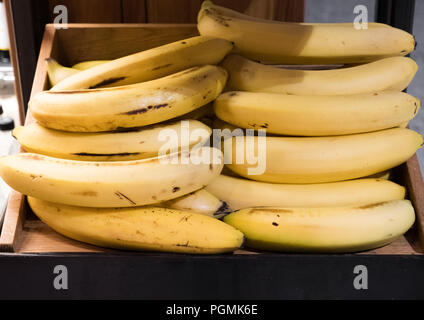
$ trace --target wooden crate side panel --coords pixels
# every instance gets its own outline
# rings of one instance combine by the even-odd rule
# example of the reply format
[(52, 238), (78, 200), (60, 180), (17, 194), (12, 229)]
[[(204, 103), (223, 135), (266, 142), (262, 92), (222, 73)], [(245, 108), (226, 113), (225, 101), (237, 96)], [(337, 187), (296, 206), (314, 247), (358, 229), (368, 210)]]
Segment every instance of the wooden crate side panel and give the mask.
[[(237, 1), (221, 0), (213, 0), (214, 3), (249, 15), (261, 18), (285, 21), (303, 21), (304, 13), (304, 0), (241, 0)], [(171, 0), (147, 0), (147, 21), (154, 23), (197, 23), (197, 16), (203, 0), (181, 0), (177, 1)]]
[(68, 16), (68, 22), (73, 23), (77, 22), (82, 23), (118, 23), (122, 22), (122, 4), (121, 0), (49, 0), (49, 13), (50, 21), (53, 22), (58, 13), (54, 13), (54, 8), (59, 5), (65, 6), (67, 8)]
[(406, 164), (404, 172), (405, 184), (407, 188), (408, 192), (408, 197), (411, 201), (415, 209), (416, 214), (416, 218), (415, 227), (417, 229), (421, 250), (424, 251), (424, 187), (423, 178), (420, 169), (418, 160), (417, 155), (414, 155)]
[(59, 39), (59, 46), (62, 53), (60, 62), (66, 65), (71, 65), (78, 62), (87, 60), (108, 59), (115, 59), (130, 54), (155, 47), (172, 42), (198, 35), (197, 28), (193, 25), (157, 25), (153, 26), (149, 25), (127, 25), (119, 27), (121, 25), (97, 25), (97, 27), (86, 28), (90, 25), (77, 24), (68, 29), (60, 29), (56, 31)]
[[(49, 18), (52, 23), (57, 14), (54, 13), (54, 8), (58, 5), (64, 5), (68, 10), (68, 23), (142, 23), (146, 22), (155, 23), (195, 23), (199, 9), (203, 0), (89, 0), (49, 0)], [(256, 17), (275, 20), (301, 22), (304, 17), (304, 0), (239, 0), (235, 1), (225, 0), (213, 0), (215, 4), (224, 6)]]
[(146, 1), (144, 0), (122, 0), (122, 15), (121, 22), (126, 23), (143, 23), (147, 22), (147, 8)]
[[(0, 251), (16, 251), (16, 249), (19, 245), (20, 238), (22, 231), (22, 227), (25, 221), (25, 197), (21, 194), (15, 191), (12, 191), (5, 214), (3, 228), (0, 237)], [(32, 88), (31, 96), (45, 89), (47, 84), (47, 78), (46, 76), (47, 72), (45, 59), (51, 56), (55, 42), (55, 29), (51, 27), (46, 27), (43, 39), (43, 42), (38, 59), (36, 71)], [(30, 112), (28, 110), (25, 123), (30, 123), (34, 121)]]

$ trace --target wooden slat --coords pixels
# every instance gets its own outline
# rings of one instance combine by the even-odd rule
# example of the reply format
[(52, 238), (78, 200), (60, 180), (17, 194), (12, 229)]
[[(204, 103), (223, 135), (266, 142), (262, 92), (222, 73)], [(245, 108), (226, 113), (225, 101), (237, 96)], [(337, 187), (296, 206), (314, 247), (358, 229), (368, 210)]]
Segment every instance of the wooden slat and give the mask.
[(56, 15), (54, 13), (54, 7), (58, 5), (63, 5), (67, 7), (68, 11), (68, 22), (72, 23), (76, 22), (81, 23), (120, 23), (122, 17), (121, 8), (121, 0), (49, 0), (49, 10), (50, 20), (52, 23)]
[[(60, 235), (45, 224), (39, 220), (26, 220), (19, 236), (19, 242), (15, 247), (17, 252), (22, 253), (53, 253), (66, 252), (70, 253), (93, 252), (120, 252), (117, 250), (103, 248), (77, 241)], [(419, 254), (411, 244), (405, 237), (401, 237), (389, 245), (370, 251), (365, 251), (359, 254), (380, 254), (385, 255), (389, 254), (412, 255)], [(265, 252), (257, 251), (251, 251), (247, 248), (242, 250), (237, 250), (234, 254), (248, 255), (255, 254), (266, 254)]]
[[(157, 24), (153, 25), (147, 24), (70, 24), (70, 29), (58, 29), (57, 34), (59, 40), (58, 44), (62, 52), (59, 61), (65, 65), (71, 65), (78, 62), (86, 60), (109, 59), (113, 59), (168, 43), (198, 35), (196, 27), (191, 24), (180, 24), (177, 29), (175, 25)], [(83, 38), (80, 33), (84, 33)]]
[(409, 197), (414, 206), (416, 214), (416, 229), (418, 230), (418, 234), (420, 245), (422, 250), (424, 250), (424, 187), (423, 178), (421, 173), (417, 155), (414, 155), (406, 164), (406, 169), (404, 173), (406, 179), (406, 185), (409, 192)]
[(147, 22), (147, 12), (146, 1), (144, 0), (121, 0), (122, 2), (121, 7), (122, 5), (122, 17), (121, 22), (124, 23), (143, 23)]
[[(269, 19), (292, 21), (303, 21), (304, 11), (304, 0), (241, 0), (237, 1), (221, 0), (215, 0), (214, 3), (220, 5), (245, 13), (252, 16)], [(147, 0), (147, 21), (154, 23), (195, 23), (197, 19), (197, 14), (203, 1), (201, 0), (180, 0), (176, 1), (172, 0)]]
[(276, 20), (292, 22), (304, 22), (304, 17), (305, 5), (304, 1), (279, 0), (275, 0), (274, 3), (274, 10), (273, 15), (270, 19)]
[[(20, 237), (22, 229), (22, 226), (25, 222), (25, 200), (23, 195), (15, 191), (12, 191), (5, 214), (4, 222), (0, 237), (0, 251), (16, 251), (16, 247), (19, 246)], [(46, 76), (47, 72), (45, 59), (51, 56), (55, 42), (55, 29), (51, 26), (46, 27), (43, 39), (43, 45), (41, 48), (37, 64), (37, 66), (31, 93), (31, 96), (38, 92), (42, 91), (46, 86), (47, 78)], [(32, 123), (34, 120), (29, 110), (24, 123)]]
[(17, 53), (17, 49), (13, 17), (10, 4), (10, 0), (4, 0), (6, 15), (8, 31), (9, 35), (10, 51), (10, 57), (12, 66), (14, 71), (15, 81), (14, 80), (15, 88), (15, 93), (17, 98), (19, 109), (19, 116), (20, 124), (23, 124), (25, 118), (24, 105), (24, 101), (22, 88), (21, 77), (18, 60)]

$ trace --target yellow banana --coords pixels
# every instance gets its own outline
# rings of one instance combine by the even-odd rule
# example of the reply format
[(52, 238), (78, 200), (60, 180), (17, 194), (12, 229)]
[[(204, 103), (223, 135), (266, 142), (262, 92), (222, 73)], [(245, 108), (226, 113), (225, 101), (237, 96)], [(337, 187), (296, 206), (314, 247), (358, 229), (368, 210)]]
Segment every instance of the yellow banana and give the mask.
[(47, 70), (49, 81), (51, 86), (53, 86), (57, 84), (64, 79), (68, 77), (77, 73), (78, 73), (78, 70), (77, 70), (60, 65), (56, 60), (52, 58), (47, 58), (49, 59), (46, 59), (47, 66)]
[(258, 63), (236, 55), (230, 55), (223, 61), (222, 65), (229, 73), (228, 87), (234, 90), (257, 92), (266, 92), (299, 95), (348, 95), (379, 92), (384, 91), (402, 91), (408, 86), (418, 69), (417, 64), (411, 58), (403, 57), (395, 57), (387, 58), (357, 66), (338, 69), (324, 70), (298, 70), (271, 66)]
[(84, 61), (73, 65), (72, 68), (76, 69), (80, 71), (83, 71), (91, 68), (111, 61), (112, 60), (94, 60), (90, 61)]
[(49, 202), (29, 197), (28, 202), (34, 213), (45, 223), (59, 233), (70, 238), (88, 243), (105, 247), (130, 250), (165, 251), (169, 252), (207, 254), (229, 252), (239, 249), (243, 241), (243, 234), (227, 224), (207, 216), (184, 211), (155, 207), (115, 208), (91, 208), (71, 206)]
[(111, 88), (70, 91), (43, 91), (34, 96), (29, 103), (31, 111), (34, 117), (42, 126), (65, 131), (82, 132), (97, 132), (149, 125), (167, 120), (187, 113), (207, 104), (218, 96), (225, 85), (227, 74), (225, 70), (217, 66), (208, 65), (199, 67), (194, 67), (166, 77), (138, 84)]
[(247, 178), (260, 181), (278, 183), (316, 183), (329, 182), (353, 179), (366, 176), (392, 168), (408, 160), (422, 146), (423, 140), (421, 135), (409, 129), (396, 128), (374, 132), (341, 136), (319, 137), (256, 137), (250, 136), (233, 138), (224, 140), (225, 162), (230, 169), (240, 175)]
[[(45, 128), (36, 123), (18, 127), (14, 129), (13, 134), (23, 148), (28, 152), (36, 153), (58, 158), (74, 160), (89, 161), (122, 161), (142, 159), (156, 157), (160, 155), (161, 148), (165, 147), (176, 152), (181, 149), (190, 148), (196, 145), (205, 143), (209, 138), (212, 131), (209, 127), (198, 121), (194, 120), (188, 120), (184, 122), (179, 121), (175, 122), (159, 124), (123, 132), (83, 133), (66, 132)], [(175, 139), (170, 139), (170, 137), (161, 138), (161, 133), (165, 132), (166, 129), (175, 132)]]
[(232, 43), (226, 40), (207, 36), (198, 36), (182, 40), (144, 51), (114, 60), (94, 67), (67, 78), (59, 84), (50, 89), (54, 91), (72, 90), (125, 85), (148, 81), (159, 78), (196, 66), (219, 63), (232, 48)]
[(222, 201), (212, 194), (204, 189), (201, 189), (194, 192), (178, 198), (161, 203), (161, 205), (168, 208), (181, 210), (191, 212), (207, 215), (216, 218), (220, 218), (224, 216), (231, 211), (230, 209), (225, 201)]
[(227, 203), (232, 210), (237, 210), (251, 207), (264, 206), (297, 207), (321, 207), (356, 206), (368, 205), (374, 203), (404, 199), (405, 195), (405, 188), (393, 182), (382, 179), (360, 179), (345, 181), (328, 183), (312, 184), (280, 184), (259, 182), (246, 179), (228, 176), (221, 174), (206, 186), (206, 190)]
[[(23, 153), (0, 158), (0, 175), (7, 184), (14, 189), (24, 194), (48, 201), (53, 200), (59, 203), (91, 207), (127, 207), (151, 204), (176, 198), (202, 188), (222, 171), (222, 156), (219, 150), (207, 147), (193, 149), (190, 153), (184, 152), (163, 157), (140, 160), (116, 162), (90, 162), (59, 159), (30, 153)], [(201, 155), (213, 155), (213, 161), (197, 161)]]
[(229, 214), (223, 220), (244, 233), (247, 239), (247, 246), (259, 249), (282, 251), (307, 252), (353, 252), (371, 249), (388, 244), (403, 234), (413, 225), (415, 218), (414, 209), (409, 200), (397, 200), (370, 205), (351, 207), (315, 208), (262, 207), (245, 209)]
[(236, 126), (252, 129), (265, 128), (269, 133), (300, 136), (318, 136), (339, 135), (375, 131), (395, 127), (412, 119), (417, 113), (420, 107), (420, 100), (406, 93), (393, 91), (367, 94), (340, 96), (304, 96), (269, 93), (257, 93), (237, 91), (223, 93), (215, 100), (214, 109), (217, 117)]
[(414, 50), (415, 44), (414, 38), (411, 34), (399, 29), (380, 24), (373, 24), (367, 29), (356, 29), (353, 23), (313, 24), (304, 24), (284, 22), (279, 23), (250, 18), (240, 13), (228, 15), (226, 10), (207, 1), (203, 4), (198, 16), (198, 29), (200, 34), (226, 39), (235, 43), (234, 51), (252, 59), (270, 63), (291, 64), (316, 64), (351, 63), (366, 62), (392, 56), (404, 56)]

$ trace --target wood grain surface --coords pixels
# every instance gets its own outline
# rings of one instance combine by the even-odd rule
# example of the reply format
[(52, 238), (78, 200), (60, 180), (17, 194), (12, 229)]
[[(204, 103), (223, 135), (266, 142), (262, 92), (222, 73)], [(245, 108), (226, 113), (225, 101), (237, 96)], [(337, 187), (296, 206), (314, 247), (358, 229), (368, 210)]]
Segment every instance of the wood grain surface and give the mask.
[[(153, 23), (194, 23), (203, 0), (88, 0), (49, 0), (49, 11), (50, 21), (53, 22), (55, 15), (53, 9), (58, 5), (65, 5), (68, 9), (68, 19), (69, 23), (142, 23), (146, 22)], [(215, 0), (214, 3), (220, 5), (257, 17), (276, 20), (302, 22), (304, 15), (304, 0), (239, 0), (235, 1), (225, 0)]]

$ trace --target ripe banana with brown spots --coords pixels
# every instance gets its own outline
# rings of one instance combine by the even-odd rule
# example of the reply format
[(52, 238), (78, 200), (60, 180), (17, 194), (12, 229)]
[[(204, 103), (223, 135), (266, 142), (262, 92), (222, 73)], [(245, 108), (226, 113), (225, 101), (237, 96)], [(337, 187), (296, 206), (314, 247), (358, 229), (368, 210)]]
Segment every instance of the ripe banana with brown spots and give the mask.
[(120, 86), (153, 80), (196, 66), (217, 64), (230, 52), (233, 46), (231, 42), (226, 40), (208, 36), (197, 36), (147, 50), (104, 63), (85, 70), (65, 79), (52, 88), (53, 91), (74, 90), (104, 87)]
[[(150, 158), (169, 153), (168, 151), (162, 153), (162, 148), (176, 152), (183, 149), (190, 149), (197, 145), (203, 145), (210, 137), (212, 130), (201, 122), (194, 120), (187, 120), (154, 125), (121, 132), (87, 133), (66, 132), (46, 128), (34, 123), (15, 128), (13, 134), (25, 151), (64, 159), (86, 161), (124, 161)], [(167, 130), (175, 132), (174, 140), (160, 134)]]
[(229, 72), (228, 86), (231, 90), (278, 93), (296, 95), (348, 95), (379, 92), (384, 91), (402, 91), (410, 84), (419, 67), (413, 59), (405, 57), (391, 57), (356, 66), (337, 69), (323, 70), (300, 70), (276, 67), (255, 62), (237, 55), (230, 55), (222, 62), (222, 66)]
[(30, 109), (34, 117), (42, 126), (59, 130), (75, 132), (101, 132), (150, 125), (177, 117), (190, 112), (207, 104), (216, 98), (221, 92), (225, 85), (227, 78), (227, 72), (222, 68), (210, 65), (191, 68), (169, 76), (147, 82), (111, 88), (77, 90), (73, 91), (43, 91), (34, 96), (29, 103)]
[(111, 208), (92, 208), (72, 206), (54, 203), (29, 197), (28, 202), (34, 213), (45, 223), (57, 232), (67, 237), (80, 241), (104, 247), (128, 250), (159, 251), (183, 253), (210, 254), (229, 252), (236, 250), (242, 245), (244, 237), (242, 233), (225, 223), (207, 216), (190, 212), (159, 207)]
[(366, 29), (356, 29), (354, 23), (334, 23), (330, 24), (310, 23), (296, 23), (269, 21), (253, 18), (231, 10), (214, 5), (211, 1), (204, 1), (198, 15), (198, 29), (200, 34), (222, 38), (234, 42), (234, 51), (254, 60), (277, 64), (308, 64), (361, 63), (380, 59), (385, 57), (398, 56), (404, 56), (414, 50), (415, 40), (412, 35), (402, 30), (378, 23), (369, 23)]
[[(44, 200), (73, 205), (92, 207), (127, 207), (147, 205), (169, 200), (179, 197), (202, 188), (220, 174), (223, 165), (221, 151), (213, 148), (204, 147), (192, 149), (189, 153), (184, 152), (161, 157), (141, 160), (112, 162), (94, 162), (59, 159), (31, 153), (22, 153), (0, 158), (0, 175), (9, 186), (23, 194)], [(199, 161), (204, 157), (212, 157), (211, 161)]]
[(301, 252), (353, 252), (371, 249), (388, 244), (406, 232), (413, 224), (415, 220), (414, 209), (409, 200), (396, 200), (363, 206), (349, 206), (345, 207), (319, 208), (261, 207), (244, 209), (225, 216), (224, 221), (244, 233), (247, 239), (246, 245), (252, 248), (276, 251)]

